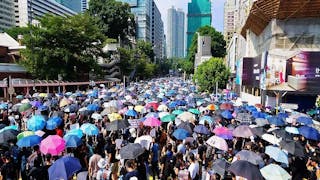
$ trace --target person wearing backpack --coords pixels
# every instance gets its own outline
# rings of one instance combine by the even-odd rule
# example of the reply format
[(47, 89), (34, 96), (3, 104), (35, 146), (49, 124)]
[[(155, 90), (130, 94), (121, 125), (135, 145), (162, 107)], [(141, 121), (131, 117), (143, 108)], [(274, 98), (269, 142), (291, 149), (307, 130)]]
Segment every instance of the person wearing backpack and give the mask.
[(162, 180), (165, 180), (169, 178), (170, 176), (173, 180), (176, 176), (176, 175), (174, 171), (175, 162), (176, 160), (172, 150), (172, 144), (169, 143), (166, 147), (166, 150), (164, 155), (162, 156), (161, 161), (161, 174), (160, 176)]

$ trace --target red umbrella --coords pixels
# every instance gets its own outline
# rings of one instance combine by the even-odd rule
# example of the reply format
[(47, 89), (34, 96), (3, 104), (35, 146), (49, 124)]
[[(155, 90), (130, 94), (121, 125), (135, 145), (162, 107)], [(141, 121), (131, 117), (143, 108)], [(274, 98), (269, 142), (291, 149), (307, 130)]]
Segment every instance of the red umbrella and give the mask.
[(233, 109), (233, 105), (230, 103), (223, 103), (220, 105), (220, 109), (223, 110), (229, 110)]
[(157, 110), (159, 106), (159, 103), (157, 102), (152, 102), (148, 103), (146, 106), (145, 105), (146, 109), (154, 108), (152, 109)]

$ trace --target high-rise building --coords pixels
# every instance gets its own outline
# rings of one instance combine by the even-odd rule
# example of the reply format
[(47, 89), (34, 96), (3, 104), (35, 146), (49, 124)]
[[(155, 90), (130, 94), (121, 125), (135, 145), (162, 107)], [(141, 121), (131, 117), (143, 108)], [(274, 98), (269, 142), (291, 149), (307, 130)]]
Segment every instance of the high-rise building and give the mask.
[(168, 9), (167, 16), (167, 46), (168, 44), (167, 52), (167, 56), (168, 58), (177, 57), (184, 57), (184, 13), (181, 9), (177, 9), (177, 10), (173, 7), (172, 7)]
[(83, 12), (88, 9), (88, 4), (87, 0), (54, 0), (57, 2), (60, 4), (61, 4), (66, 7), (78, 13)]
[(157, 6), (153, 0), (152, 4), (151, 29), (151, 42), (153, 46), (154, 54), (155, 52), (156, 59), (161, 59), (163, 56), (162, 48), (163, 44), (163, 37), (164, 33), (163, 22), (161, 18), (161, 14)]
[(44, 15), (49, 13), (54, 15), (63, 16), (70, 15), (74, 15), (77, 13), (53, 0), (18, 0), (15, 7), (16, 19), (16, 25), (19, 26), (27, 26), (28, 23), (37, 23), (36, 17), (37, 18), (44, 16)]
[(13, 26), (15, 26), (15, 14), (14, 5), (15, 5), (13, 0), (1, 0), (0, 3), (0, 32), (4, 31), (4, 30), (9, 28)]
[(208, 25), (209, 25), (210, 27), (212, 18), (211, 15), (211, 0), (192, 0), (192, 1), (188, 3), (187, 26), (187, 51), (189, 48), (194, 34), (200, 27)]
[(238, 13), (237, 2), (239, 0), (227, 0), (224, 5), (224, 38), (227, 43), (227, 45), (235, 32), (236, 34), (237, 23), (236, 25)]

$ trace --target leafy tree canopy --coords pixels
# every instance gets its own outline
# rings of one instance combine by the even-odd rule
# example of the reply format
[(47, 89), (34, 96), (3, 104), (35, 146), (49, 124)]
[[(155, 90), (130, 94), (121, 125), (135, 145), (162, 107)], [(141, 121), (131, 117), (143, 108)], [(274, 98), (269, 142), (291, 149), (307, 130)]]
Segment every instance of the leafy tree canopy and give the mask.
[(23, 43), (26, 45), (26, 49), (22, 51), (23, 60), (21, 63), (31, 74), (40, 79), (57, 79), (57, 75), (61, 74), (64, 79), (77, 79), (76, 74), (86, 73), (93, 69), (99, 70), (96, 60), (97, 55), (102, 55), (102, 44), (104, 41), (105, 37), (101, 32), (92, 17), (85, 13), (86, 14), (79, 14), (74, 16), (66, 17), (47, 15), (40, 19), (40, 26), (29, 26), (29, 34), (24, 35)]
[(207, 91), (211, 92), (215, 89), (216, 83), (217, 81), (218, 83), (219, 88), (225, 88), (230, 76), (230, 71), (226, 66), (223, 61), (222, 58), (212, 58), (207, 61), (204, 62), (197, 67), (194, 77), (194, 80), (200, 88), (200, 91)]
[(18, 35), (23, 35), (28, 34), (30, 33), (30, 29), (27, 27), (14, 27), (7, 29), (5, 32), (10, 35), (10, 36), (16, 40), (18, 40)]
[(131, 14), (130, 7), (127, 3), (123, 3), (115, 0), (90, 0), (89, 5), (89, 12), (90, 14), (98, 19), (98, 24), (101, 29), (106, 36), (110, 38), (118, 39), (119, 35), (123, 40), (127, 35), (133, 35), (135, 27), (134, 16), (135, 15)]
[[(211, 52), (213, 57), (224, 57), (226, 54), (226, 43), (224, 39), (222, 34), (214, 29), (213, 27), (209, 26), (202, 26), (204, 27), (200, 27), (197, 31), (202, 36), (207, 35), (211, 36)], [(192, 41), (188, 51), (188, 55), (187, 59), (190, 61), (194, 62), (195, 55), (197, 51), (197, 40), (198, 36), (197, 33), (195, 33), (192, 39)]]

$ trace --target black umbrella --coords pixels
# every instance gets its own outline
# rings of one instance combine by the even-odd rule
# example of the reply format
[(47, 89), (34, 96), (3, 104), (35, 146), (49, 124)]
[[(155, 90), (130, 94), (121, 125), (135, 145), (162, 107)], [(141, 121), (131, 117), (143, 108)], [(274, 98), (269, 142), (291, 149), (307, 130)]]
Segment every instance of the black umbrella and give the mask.
[(127, 101), (123, 103), (123, 105), (128, 106), (134, 106), (134, 104), (130, 102)]
[(177, 129), (180, 128), (185, 130), (192, 134), (193, 132), (191, 125), (189, 122), (184, 122), (180, 123), (177, 127)]
[(251, 115), (248, 113), (238, 113), (235, 119), (241, 123), (249, 123), (249, 124), (251, 123), (253, 119), (252, 115)]
[(304, 157), (305, 155), (305, 150), (303, 146), (299, 142), (290, 140), (282, 140), (280, 143), (281, 148), (282, 148), (288, 151), (289, 153), (299, 157)]
[(262, 180), (264, 179), (258, 167), (255, 165), (247, 161), (242, 160), (238, 160), (231, 164), (231, 166), (227, 169), (231, 172), (237, 176), (240, 176), (245, 178), (249, 180)]
[(293, 138), (293, 136), (289, 133), (287, 132), (283, 129), (276, 129), (272, 131), (273, 134), (283, 139), (292, 140)]
[(0, 129), (2, 129), (8, 125), (2, 124), (0, 124)]
[(139, 155), (143, 154), (145, 150), (140, 144), (136, 143), (129, 143), (129, 144), (121, 148), (119, 153), (120, 153), (121, 160), (122, 159), (134, 159), (138, 157)]
[(19, 132), (15, 130), (9, 129), (8, 130), (4, 130), (4, 131), (0, 133), (0, 144), (4, 144), (8, 143), (9, 140), (16, 140), (17, 138), (17, 136)]
[(216, 173), (222, 176), (222, 177), (224, 176), (227, 169), (229, 168), (230, 164), (230, 163), (223, 159), (219, 159), (215, 160), (212, 166), (212, 168), (214, 171)]
[(130, 126), (129, 122), (126, 120), (116, 120), (114, 121), (113, 121), (106, 126), (106, 130), (109, 131), (115, 131), (120, 129), (124, 129)]
[(251, 129), (254, 135), (255, 133), (255, 135), (260, 137), (267, 132), (265, 130), (263, 127), (254, 127), (256, 128), (251, 128)]

